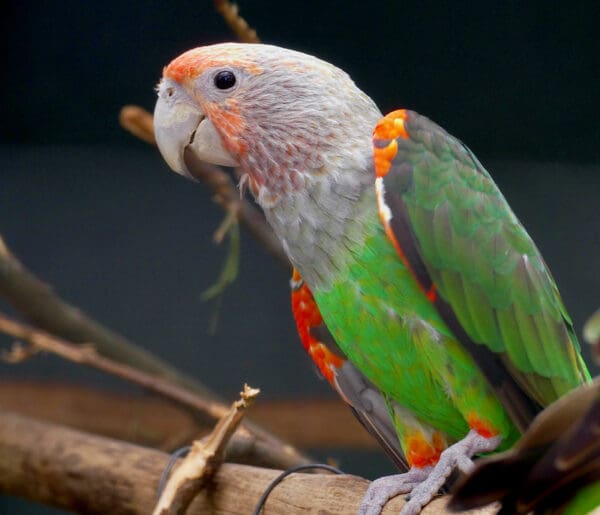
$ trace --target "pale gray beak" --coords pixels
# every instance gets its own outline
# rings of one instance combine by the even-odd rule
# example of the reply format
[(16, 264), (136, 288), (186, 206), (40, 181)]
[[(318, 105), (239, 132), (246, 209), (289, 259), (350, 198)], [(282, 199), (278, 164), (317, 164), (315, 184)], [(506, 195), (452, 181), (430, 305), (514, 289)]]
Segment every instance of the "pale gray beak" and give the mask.
[(209, 163), (226, 166), (238, 166), (237, 161), (224, 149), (219, 135), (210, 120), (205, 115), (196, 101), (192, 99), (180, 84), (170, 79), (162, 79), (158, 87), (158, 98), (154, 113), (154, 131), (158, 147), (164, 159), (172, 170), (188, 178), (193, 179), (193, 175), (186, 164), (184, 154), (191, 152), (196, 159)]

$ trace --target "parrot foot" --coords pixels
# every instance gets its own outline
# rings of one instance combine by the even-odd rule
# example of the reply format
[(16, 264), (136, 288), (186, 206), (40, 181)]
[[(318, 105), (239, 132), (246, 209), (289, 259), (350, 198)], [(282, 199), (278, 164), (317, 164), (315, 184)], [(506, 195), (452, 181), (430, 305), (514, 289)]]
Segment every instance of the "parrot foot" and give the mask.
[(437, 493), (455, 468), (464, 473), (470, 472), (474, 465), (471, 458), (476, 454), (494, 451), (500, 444), (503, 437), (497, 436), (489, 438), (482, 436), (474, 430), (470, 430), (466, 437), (449, 447), (441, 453), (440, 458), (435, 467), (412, 468), (405, 474), (383, 477), (372, 482), (363, 499), (358, 511), (358, 515), (379, 515), (387, 501), (398, 494), (410, 492), (401, 511), (401, 515), (416, 515)]
[(423, 507), (432, 499), (444, 484), (452, 472), (456, 467), (465, 474), (470, 472), (474, 465), (472, 457), (477, 454), (494, 451), (500, 444), (502, 440), (502, 436), (488, 437), (481, 436), (476, 430), (471, 430), (464, 438), (443, 451), (438, 462), (425, 480), (415, 487), (407, 497), (407, 502), (401, 511), (401, 515), (413, 515), (419, 513)]
[(358, 515), (379, 515), (388, 500), (400, 494), (411, 492), (418, 485), (425, 481), (433, 470), (433, 467), (429, 466), (421, 468), (413, 467), (406, 473), (387, 476), (382, 477), (372, 481), (362, 501), (358, 511)]

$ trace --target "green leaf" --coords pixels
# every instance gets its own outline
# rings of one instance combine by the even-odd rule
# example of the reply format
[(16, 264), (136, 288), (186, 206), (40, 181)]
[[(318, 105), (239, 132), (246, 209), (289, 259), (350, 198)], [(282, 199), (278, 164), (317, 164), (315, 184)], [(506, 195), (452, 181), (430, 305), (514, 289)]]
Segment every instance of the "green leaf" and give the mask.
[(234, 221), (229, 226), (227, 230), (227, 235), (229, 239), (229, 247), (227, 256), (224, 265), (216, 282), (201, 293), (202, 300), (206, 301), (216, 297), (224, 292), (228, 285), (234, 282), (237, 277), (239, 267), (240, 245), (240, 234), (238, 221)]

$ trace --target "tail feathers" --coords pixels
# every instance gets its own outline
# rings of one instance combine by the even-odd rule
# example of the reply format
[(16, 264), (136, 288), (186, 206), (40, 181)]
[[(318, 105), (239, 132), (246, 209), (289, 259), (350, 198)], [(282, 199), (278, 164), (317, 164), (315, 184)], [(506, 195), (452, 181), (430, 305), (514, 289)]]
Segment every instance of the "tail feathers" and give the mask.
[(335, 386), (338, 392), (351, 407), (358, 420), (379, 443), (400, 471), (407, 471), (409, 468), (383, 395), (380, 390), (369, 381), (353, 364), (347, 361), (336, 371)]

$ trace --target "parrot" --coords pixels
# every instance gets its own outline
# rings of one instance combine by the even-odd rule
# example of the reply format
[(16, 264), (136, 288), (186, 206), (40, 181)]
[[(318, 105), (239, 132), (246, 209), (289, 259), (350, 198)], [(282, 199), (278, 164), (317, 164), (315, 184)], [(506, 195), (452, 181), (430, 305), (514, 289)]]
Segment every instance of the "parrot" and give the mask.
[[(377, 514), (392, 496), (408, 493), (402, 514), (417, 514), (437, 493), (454, 470), (469, 472), (478, 456), (510, 449), (541, 409), (590, 379), (571, 321), (552, 276), (539, 251), (490, 176), (470, 149), (427, 117), (403, 108), (384, 114), (342, 69), (306, 53), (265, 44), (221, 43), (192, 49), (175, 58), (164, 68), (154, 113), (155, 134), (160, 153), (172, 170), (191, 179), (196, 161), (239, 168), (241, 194), (249, 189), (298, 274), (299, 285), (314, 300), (313, 319), (295, 317), (305, 346), (331, 350), (320, 358), (325, 374), (334, 384), (344, 381), (344, 363), (350, 363), (360, 378), (346, 391), (359, 392), (362, 377), (386, 406), (385, 418), (370, 418), (372, 430), (388, 443), (389, 433), (378, 428), (392, 426), (394, 442), (388, 445), (409, 470), (372, 481), (358, 510), (363, 515)], [(312, 326), (325, 326), (335, 346), (309, 331)], [(358, 413), (365, 413), (356, 395), (350, 401)]]

